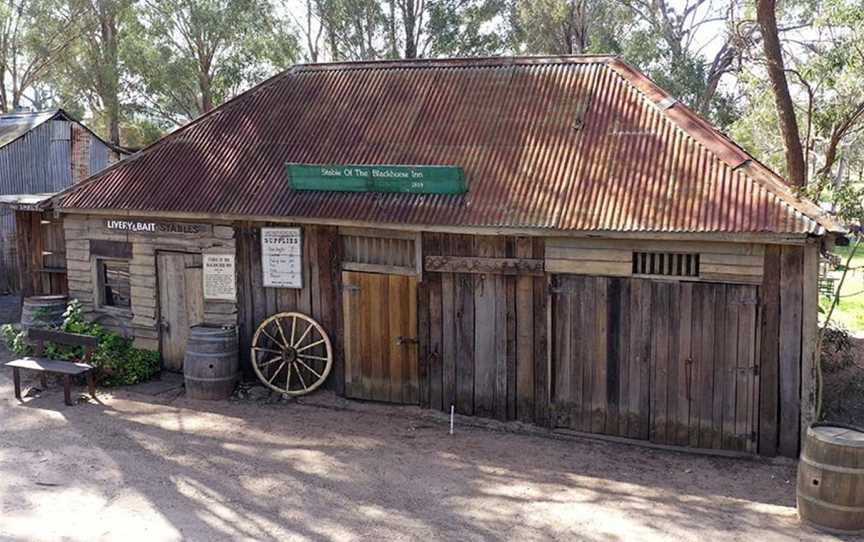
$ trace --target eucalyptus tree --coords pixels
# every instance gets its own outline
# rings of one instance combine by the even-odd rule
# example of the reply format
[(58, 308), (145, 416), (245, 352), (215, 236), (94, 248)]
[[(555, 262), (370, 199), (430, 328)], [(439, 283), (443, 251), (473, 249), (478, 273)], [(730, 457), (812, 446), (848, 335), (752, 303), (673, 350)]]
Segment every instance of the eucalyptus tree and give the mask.
[(58, 0), (1, 0), (0, 5), (0, 110), (8, 112), (25, 106), (25, 102), (37, 108), (44, 106), (43, 95), (35, 90), (48, 76), (69, 48), (80, 38), (82, 31), (79, 11)]
[(135, 97), (144, 110), (168, 122), (179, 123), (205, 113), (242, 90), (262, 80), (294, 60), (297, 52), (296, 38), (279, 27), (268, 0), (143, 0), (136, 29), (137, 39), (127, 60), (139, 90)]

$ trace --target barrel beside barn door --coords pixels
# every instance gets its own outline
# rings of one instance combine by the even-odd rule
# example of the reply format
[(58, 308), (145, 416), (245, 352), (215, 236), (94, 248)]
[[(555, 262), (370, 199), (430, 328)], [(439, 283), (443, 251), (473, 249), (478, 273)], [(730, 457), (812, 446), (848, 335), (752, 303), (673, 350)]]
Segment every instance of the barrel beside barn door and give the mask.
[(392, 275), (344, 271), (342, 276), (345, 347), (345, 387), (346, 397), (406, 404), (417, 404), (419, 400), (418, 386), (417, 297), (417, 280), (415, 276)]
[(202, 323), (204, 314), (203, 305), (202, 258), (200, 254), (193, 254), (159, 251), (157, 255), (157, 276), (159, 307), (159, 325), (161, 353), (164, 369), (171, 371), (182, 371), (187, 340), (189, 336), (191, 327)]
[(552, 291), (552, 407), (555, 425), (579, 431), (615, 435), (672, 445), (754, 451), (754, 422), (757, 410), (758, 371), (756, 365), (757, 287), (753, 286), (564, 275), (555, 275)]

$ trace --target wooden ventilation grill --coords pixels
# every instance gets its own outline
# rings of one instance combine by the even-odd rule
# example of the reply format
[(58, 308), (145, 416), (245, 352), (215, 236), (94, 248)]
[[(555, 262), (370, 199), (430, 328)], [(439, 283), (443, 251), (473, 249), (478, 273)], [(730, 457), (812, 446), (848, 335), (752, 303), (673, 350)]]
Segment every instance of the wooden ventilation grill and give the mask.
[(674, 277), (699, 277), (700, 254), (688, 253), (666, 253), (644, 252), (633, 252), (632, 269), (633, 275), (663, 276)]
[(417, 273), (418, 260), (416, 235), (397, 232), (387, 232), (363, 230), (358, 228), (340, 228), (340, 235), (342, 246), (342, 268), (346, 270), (413, 275)]

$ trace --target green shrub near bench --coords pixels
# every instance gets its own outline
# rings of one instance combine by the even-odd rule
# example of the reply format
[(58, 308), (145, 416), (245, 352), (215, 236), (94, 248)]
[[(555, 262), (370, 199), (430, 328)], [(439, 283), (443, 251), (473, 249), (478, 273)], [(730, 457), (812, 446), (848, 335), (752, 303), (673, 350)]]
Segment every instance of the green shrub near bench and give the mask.
[[(62, 325), (54, 329), (64, 332), (98, 337), (99, 345), (91, 360), (98, 383), (102, 386), (116, 386), (137, 384), (148, 380), (159, 371), (159, 353), (135, 348), (132, 341), (106, 329), (101, 325), (87, 321), (83, 316), (80, 302), (72, 300), (64, 313)], [(19, 331), (9, 324), (0, 326), (0, 334), (10, 350), (19, 355), (29, 355), (31, 351), (26, 339), (26, 331)], [(73, 360), (79, 359), (83, 354), (83, 349), (76, 347), (60, 346), (47, 342), (44, 355), (52, 359)]]

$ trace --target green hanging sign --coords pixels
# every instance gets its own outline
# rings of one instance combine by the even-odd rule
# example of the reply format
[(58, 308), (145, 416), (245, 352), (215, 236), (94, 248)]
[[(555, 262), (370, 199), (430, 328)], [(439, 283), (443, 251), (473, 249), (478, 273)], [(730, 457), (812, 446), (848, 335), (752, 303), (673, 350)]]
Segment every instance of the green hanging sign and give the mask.
[(287, 172), (292, 189), (305, 191), (374, 192), (422, 194), (464, 194), (467, 190), (462, 168), (457, 166), (360, 165), (316, 164), (305, 164), (287, 163)]

